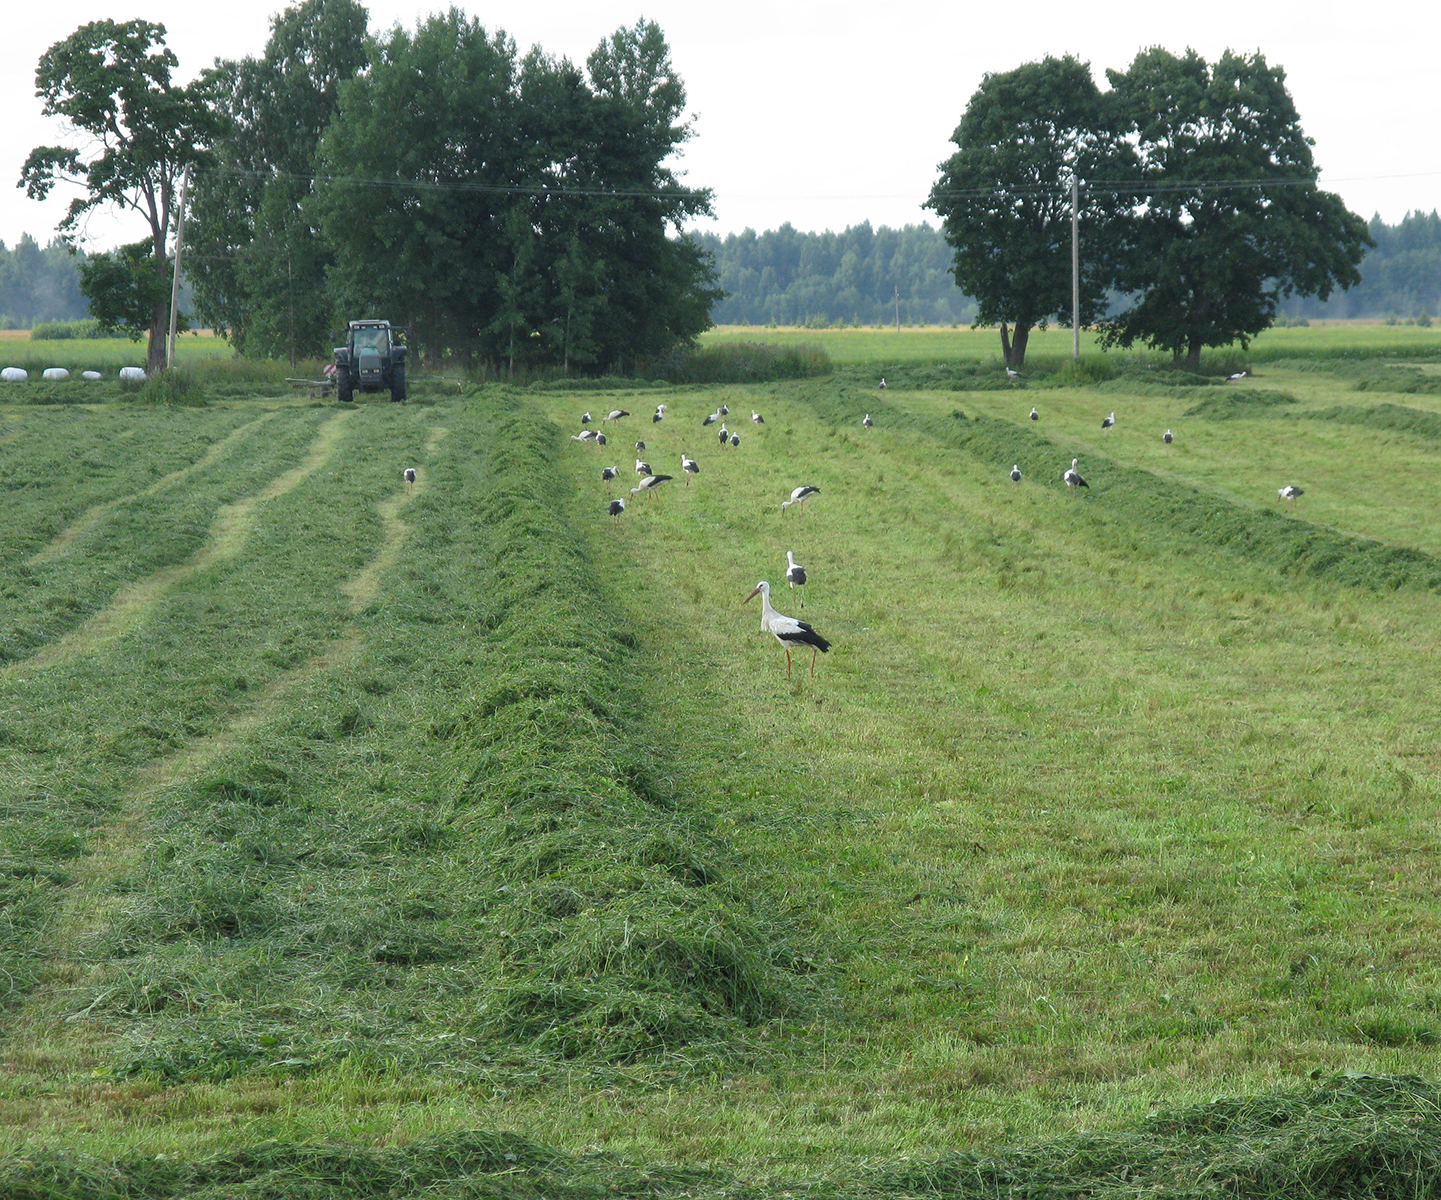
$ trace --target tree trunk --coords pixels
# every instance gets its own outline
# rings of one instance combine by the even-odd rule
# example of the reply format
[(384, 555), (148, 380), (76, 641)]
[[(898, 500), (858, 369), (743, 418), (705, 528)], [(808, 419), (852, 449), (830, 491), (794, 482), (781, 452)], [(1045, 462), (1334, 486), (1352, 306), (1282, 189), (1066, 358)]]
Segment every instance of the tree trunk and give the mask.
[(1011, 356), (1012, 350), (1008, 327), (1006, 322), (1000, 323), (1000, 334), (1003, 353), (1003, 361), (1006, 366), (1011, 366)]
[(1009, 368), (1018, 369), (1023, 366), (1031, 325), (1017, 322), (1013, 338), (1006, 323), (1002, 321), (1000, 328), (1004, 365)]
[(1189, 340), (1186, 361), (1187, 369), (1193, 373), (1199, 373), (1202, 344), (1200, 338), (1194, 337)]

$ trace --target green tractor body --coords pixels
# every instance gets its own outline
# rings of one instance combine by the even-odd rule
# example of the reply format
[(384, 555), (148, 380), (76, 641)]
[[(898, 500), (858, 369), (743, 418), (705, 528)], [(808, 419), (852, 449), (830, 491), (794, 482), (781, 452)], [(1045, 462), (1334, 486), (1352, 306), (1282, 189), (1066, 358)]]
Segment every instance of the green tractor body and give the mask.
[(393, 402), (406, 400), (406, 347), (403, 330), (384, 320), (357, 320), (349, 322), (345, 335), (345, 345), (336, 347), (334, 351), (338, 397), (341, 402), (350, 402), (356, 392), (373, 392), (389, 391)]

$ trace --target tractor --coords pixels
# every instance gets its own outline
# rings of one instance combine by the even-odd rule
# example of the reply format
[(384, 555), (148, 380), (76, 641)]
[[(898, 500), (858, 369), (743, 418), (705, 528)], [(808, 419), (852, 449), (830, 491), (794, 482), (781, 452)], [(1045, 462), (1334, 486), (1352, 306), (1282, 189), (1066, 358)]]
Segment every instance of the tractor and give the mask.
[(347, 330), (336, 339), (344, 338), (345, 344), (334, 349), (335, 378), (339, 401), (350, 403), (355, 392), (376, 392), (389, 390), (393, 402), (400, 402), (407, 398), (405, 330), (385, 320), (357, 320), (349, 322)]

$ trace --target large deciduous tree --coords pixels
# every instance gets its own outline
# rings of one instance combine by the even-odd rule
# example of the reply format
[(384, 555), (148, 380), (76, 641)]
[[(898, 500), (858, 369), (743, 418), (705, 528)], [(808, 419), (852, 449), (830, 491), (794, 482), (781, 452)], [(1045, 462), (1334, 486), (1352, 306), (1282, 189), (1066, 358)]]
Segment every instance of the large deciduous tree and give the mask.
[[(204, 81), (181, 88), (170, 80), (178, 59), (164, 44), (165, 26), (142, 20), (122, 22), (103, 20), (86, 24), (44, 52), (36, 70), (37, 95), (44, 100), (44, 115), (64, 118), (89, 141), (85, 151), (65, 146), (38, 147), (27, 157), (20, 183), (31, 198), (45, 198), (58, 181), (79, 184), (86, 193), (73, 200), (59, 228), (68, 236), (77, 236), (82, 216), (100, 206), (115, 205), (139, 214), (149, 228), (147, 266), (155, 283), (148, 287), (148, 368), (152, 373), (164, 365), (169, 300), (167, 240), (180, 177), (197, 160), (220, 123)], [(92, 281), (129, 276), (129, 271), (92, 274)], [(113, 298), (86, 294), (104, 308)], [(128, 284), (133, 298), (134, 278)]]
[(1107, 324), (1106, 343), (1128, 347), (1138, 341), (1169, 351), (1195, 370), (1203, 347), (1242, 343), (1271, 324), (1279, 298), (1293, 294), (1327, 297), (1334, 287), (1346, 288), (1359, 281), (1358, 264), (1371, 241), (1364, 221), (1347, 210), (1340, 198), (1316, 187), (1318, 171), (1280, 68), (1269, 66), (1262, 56), (1225, 53), (1213, 68), (1192, 50), (1180, 56), (1157, 47), (1140, 53), (1126, 72), (1106, 72), (1140, 158), (1139, 206), (1118, 275), (1119, 288), (1133, 296), (1131, 307)]
[(276, 16), (262, 57), (218, 62), (210, 75), (217, 91), (225, 96), (230, 125), (216, 143), (209, 170), (197, 177), (187, 235), (191, 251), (186, 263), (200, 317), (224, 332), (241, 353), (295, 357), (318, 353), (326, 346), (334, 315), (325, 287), (330, 255), (308, 210), (320, 137), (337, 110), (339, 87), (368, 64), (367, 10), (355, 0), (305, 0)]
[(612, 36), (591, 55), (585, 71), (535, 50), (518, 61), (513, 42), (454, 10), (423, 21), (413, 33), (395, 27), (380, 43), (372, 69), (342, 90), (340, 109), (322, 141), (316, 210), (336, 260), (332, 278), (336, 302), (410, 324), (425, 355), (584, 366), (613, 365), (654, 356), (707, 328), (714, 291), (709, 257), (677, 231), (683, 219), (709, 211), (709, 193), (682, 188), (666, 161), (690, 135), (681, 118), (686, 98), (659, 27), (645, 20)]
[[(1115, 179), (1129, 171), (1129, 149), (1121, 139), (1109, 99), (1099, 91), (1088, 65), (1070, 57), (1051, 57), (983, 78), (951, 139), (958, 150), (944, 162), (926, 205), (941, 217), (944, 233), (955, 252), (952, 270), (958, 285), (977, 301), (976, 324), (999, 324), (1003, 353), (1008, 367), (1023, 365), (1029, 330), (1054, 318), (1070, 320), (1072, 304), (1070, 183), (1073, 177)], [(1110, 191), (1082, 190), (1081, 235), (1080, 320), (1087, 324), (1103, 312), (1120, 221), (1129, 202)]]

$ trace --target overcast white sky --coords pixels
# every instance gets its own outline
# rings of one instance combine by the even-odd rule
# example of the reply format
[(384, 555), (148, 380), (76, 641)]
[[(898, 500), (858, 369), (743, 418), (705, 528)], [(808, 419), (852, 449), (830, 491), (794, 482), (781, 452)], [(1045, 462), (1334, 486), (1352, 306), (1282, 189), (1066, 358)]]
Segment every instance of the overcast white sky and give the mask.
[[(1441, 34), (1441, 7), (1433, 0), (1400, 0), (1370, 9), (1326, 0), (1215, 0), (1199, 6), (1123, 0), (1092, 7), (1050, 0), (1021, 4), (932, 3), (909, 0), (864, 4), (841, 0), (733, 0), (721, 5), (679, 0), (467, 0), (458, 6), (511, 35), (523, 51), (533, 44), (581, 63), (602, 37), (645, 16), (662, 26), (687, 89), (695, 133), (680, 163), (688, 183), (714, 189), (716, 219), (698, 226), (721, 233), (791, 224), (802, 230), (840, 229), (863, 221), (894, 226), (936, 218), (921, 206), (950, 147), (949, 137), (982, 76), (1051, 54), (1071, 53), (1090, 63), (1100, 80), (1106, 67), (1125, 68), (1140, 49), (1157, 44), (1178, 52), (1191, 45), (1211, 62), (1227, 49), (1260, 53), (1283, 68), (1327, 187), (1366, 219), (1376, 212), (1393, 224), (1409, 211), (1441, 208), (1441, 78), (1434, 61)], [(7, 5), (0, 93), (0, 238), (11, 247), (25, 231), (47, 243), (73, 192), (59, 186), (46, 204), (31, 201), (14, 184), (31, 147), (65, 141), (58, 123), (42, 118), (34, 89), (34, 66), (44, 50), (90, 20), (143, 18), (165, 24), (184, 81), (218, 58), (260, 55), (283, 0), (50, 0)], [(448, 4), (371, 0), (371, 29), (405, 25)], [(103, 249), (140, 236), (137, 229), (94, 215), (86, 228), (90, 248)]]

